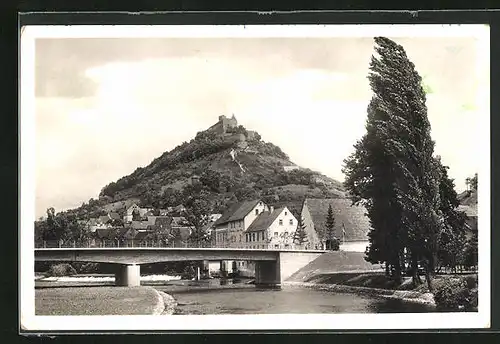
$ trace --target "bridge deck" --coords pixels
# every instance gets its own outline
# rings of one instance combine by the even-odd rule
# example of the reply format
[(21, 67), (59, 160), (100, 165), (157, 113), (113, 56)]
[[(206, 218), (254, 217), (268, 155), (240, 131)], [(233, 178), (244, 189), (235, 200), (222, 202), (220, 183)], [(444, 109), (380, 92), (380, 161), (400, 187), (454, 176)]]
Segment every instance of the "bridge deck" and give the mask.
[(317, 255), (327, 251), (309, 250), (289, 250), (267, 249), (212, 248), (163, 248), (141, 247), (123, 247), (119, 248), (35, 248), (35, 261), (56, 261), (79, 262), (94, 262), (124, 264), (144, 264), (174, 261), (227, 260), (260, 261), (275, 261), (279, 260), (280, 254)]

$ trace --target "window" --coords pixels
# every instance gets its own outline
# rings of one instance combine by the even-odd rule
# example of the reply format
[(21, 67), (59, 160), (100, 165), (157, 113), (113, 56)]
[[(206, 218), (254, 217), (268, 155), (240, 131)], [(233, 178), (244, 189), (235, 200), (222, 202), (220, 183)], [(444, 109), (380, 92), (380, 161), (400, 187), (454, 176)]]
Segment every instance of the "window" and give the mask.
[(253, 241), (257, 240), (255, 238), (255, 233), (252, 233), (252, 241)]
[(275, 249), (278, 249), (279, 247), (278, 243), (277, 245), (276, 243), (274, 246)]
[(259, 214), (259, 210), (257, 209), (255, 209), (255, 214), (258, 215)]
[(283, 225), (283, 220), (281, 219), (279, 219), (279, 225)]
[(286, 217), (288, 213), (285, 211), (285, 215)]
[(290, 219), (289, 222), (290, 225), (293, 225), (293, 219)]
[(278, 232), (274, 232), (274, 237), (277, 238), (278, 236)]
[(260, 232), (257, 232), (256, 235), (257, 239), (255, 240), (259, 241), (260, 237)]

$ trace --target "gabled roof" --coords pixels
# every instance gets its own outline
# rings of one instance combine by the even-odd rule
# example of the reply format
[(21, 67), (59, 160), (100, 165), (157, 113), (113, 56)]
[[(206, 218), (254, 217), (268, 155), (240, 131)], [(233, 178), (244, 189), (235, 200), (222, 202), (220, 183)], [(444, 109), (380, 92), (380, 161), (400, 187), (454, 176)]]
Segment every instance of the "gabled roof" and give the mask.
[(111, 240), (115, 238), (117, 234), (117, 229), (115, 228), (98, 228), (95, 233), (95, 234), (98, 238), (103, 239)]
[(173, 220), (172, 217), (166, 216), (157, 216), (155, 219), (155, 225), (170, 226)]
[(214, 226), (218, 226), (232, 221), (242, 220), (261, 200), (253, 200), (251, 201), (245, 201), (237, 203), (232, 206), (224, 213), (222, 215), (216, 222), (215, 220)]
[(111, 212), (110, 214), (109, 212), (109, 217), (114, 220), (120, 220), (121, 218), (119, 214), (115, 212)]
[(135, 236), (137, 232), (135, 229), (128, 227), (122, 227), (124, 228), (119, 228), (116, 234), (116, 238), (120, 239), (126, 237), (131, 238), (135, 237)]
[(352, 202), (350, 199), (344, 198), (318, 199), (306, 198), (303, 207), (307, 206), (314, 224), (315, 229), (318, 233), (318, 230), (325, 232), (326, 228), (325, 224), (329, 206), (331, 203), (335, 221), (335, 234), (340, 240), (342, 237), (342, 227), (345, 226), (345, 241), (355, 241), (368, 240), (368, 234), (370, 227), (369, 218), (365, 216), (366, 208), (362, 206), (352, 206)]
[(149, 224), (145, 221), (132, 221), (130, 226), (135, 229), (145, 229), (147, 228)]
[(246, 232), (250, 232), (261, 231), (267, 230), (280, 214), (283, 212), (284, 208), (278, 208), (271, 212), (267, 211), (260, 213), (258, 217), (255, 219), (247, 229)]

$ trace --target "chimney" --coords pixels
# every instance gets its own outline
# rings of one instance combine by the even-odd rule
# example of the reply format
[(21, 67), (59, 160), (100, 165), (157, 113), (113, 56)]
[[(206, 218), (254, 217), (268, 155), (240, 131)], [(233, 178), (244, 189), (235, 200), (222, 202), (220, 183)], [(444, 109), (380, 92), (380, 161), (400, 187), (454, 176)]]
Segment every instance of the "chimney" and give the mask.
[(270, 205), (272, 206), (269, 206), (271, 214), (274, 210), (274, 206)]

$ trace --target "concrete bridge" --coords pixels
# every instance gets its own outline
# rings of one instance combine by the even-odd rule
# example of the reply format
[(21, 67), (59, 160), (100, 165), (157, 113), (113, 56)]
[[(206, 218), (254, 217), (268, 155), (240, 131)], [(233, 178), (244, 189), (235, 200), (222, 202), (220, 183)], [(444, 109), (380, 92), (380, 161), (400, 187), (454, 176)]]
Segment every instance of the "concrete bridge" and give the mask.
[(261, 249), (213, 248), (152, 248), (148, 247), (138, 248), (124, 248), (35, 248), (35, 261), (72, 262), (88, 262), (117, 264), (118, 268), (115, 277), (115, 284), (121, 286), (140, 286), (140, 264), (146, 264), (179, 261), (221, 261), (225, 260), (246, 261), (253, 261), (255, 265), (255, 283), (257, 287), (279, 287), (283, 281), (304, 266), (326, 252), (317, 250), (283, 250)]

